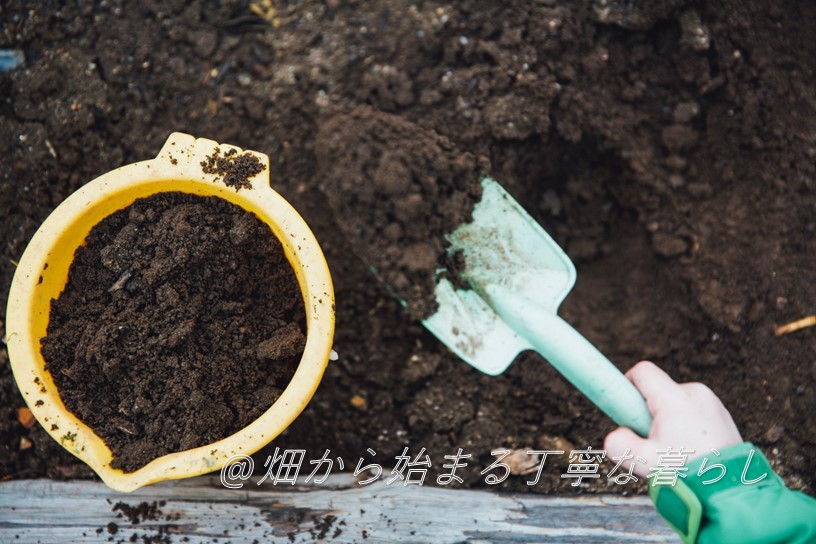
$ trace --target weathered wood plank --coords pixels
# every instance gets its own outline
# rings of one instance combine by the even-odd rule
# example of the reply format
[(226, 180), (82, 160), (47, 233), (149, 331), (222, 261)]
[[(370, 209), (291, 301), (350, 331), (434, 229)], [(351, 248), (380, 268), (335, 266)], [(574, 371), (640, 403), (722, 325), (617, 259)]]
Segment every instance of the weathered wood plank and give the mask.
[[(257, 485), (249, 483), (241, 490), (229, 490), (220, 486), (217, 478), (203, 477), (179, 482), (167, 482), (124, 494), (113, 492), (100, 483), (81, 481), (22, 480), (0, 483), (0, 543), (25, 543), (129, 541), (130, 537), (166, 535), (169, 542), (267, 542), (287, 544), (292, 542), (371, 543), (550, 543), (679, 542), (674, 533), (663, 524), (646, 497), (592, 496), (574, 498), (395, 485), (380, 482), (362, 487), (347, 478), (335, 478), (333, 485), (316, 487)], [(116, 516), (111, 508), (118, 500), (134, 506), (141, 502), (165, 501), (160, 519), (133, 524)], [(111, 536), (105, 527), (112, 522), (118, 525), (118, 532)]]

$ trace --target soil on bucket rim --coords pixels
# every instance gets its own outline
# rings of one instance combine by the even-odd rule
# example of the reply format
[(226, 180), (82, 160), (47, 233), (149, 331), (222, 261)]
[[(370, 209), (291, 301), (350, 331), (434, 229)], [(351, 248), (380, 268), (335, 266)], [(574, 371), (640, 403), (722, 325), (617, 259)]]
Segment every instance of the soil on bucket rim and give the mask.
[(230, 149), (222, 154), (220, 148), (216, 148), (211, 155), (206, 157), (201, 163), (203, 173), (216, 174), (220, 176), (214, 181), (222, 181), (226, 185), (234, 188), (238, 191), (243, 188), (251, 187), (250, 178), (263, 171), (265, 167), (256, 156), (249, 153), (240, 154), (234, 149)]
[(267, 225), (251, 213), (222, 199), (174, 192), (142, 198), (98, 223), (75, 254), (64, 291), (52, 303), (47, 335), (41, 340), (44, 359), (66, 407), (103, 439), (113, 452), (112, 467), (130, 472), (163, 455), (202, 446), (229, 436), (255, 420), (275, 402), (294, 374), (305, 343), (305, 316), (299, 286), (281, 245)]
[[(328, 198), (327, 179), (351, 162), (317, 160), (332, 148), (317, 143), (360, 106), (399, 118), (401, 138), (377, 146), (387, 152), (448, 140), (450, 152), (471, 154), (541, 223), (576, 263), (579, 278), (560, 313), (624, 370), (643, 357), (653, 359), (679, 381), (704, 381), (722, 398), (746, 439), (760, 446), (789, 485), (814, 492), (816, 387), (815, 327), (776, 337), (774, 327), (815, 313), (816, 285), (808, 274), (816, 268), (816, 81), (813, 64), (816, 5), (803, 3), (662, 0), (648, 3), (487, 1), (433, 2), (309, 0), (284, 4), (267, 21), (253, 13), (246, 2), (118, 2), (74, 4), (9, 2), (0, 13), (0, 47), (23, 49), (26, 65), (0, 76), (0, 229), (0, 279), (8, 287), (16, 262), (37, 226), (60, 201), (88, 180), (119, 166), (154, 156), (170, 132), (177, 130), (269, 154), (272, 183), (307, 219), (327, 255), (337, 294), (336, 362), (331, 363), (311, 405), (270, 448), (306, 448), (308, 459), (319, 459), (327, 448), (353, 468), (360, 459), (391, 467), (407, 445), (414, 457), (425, 447), (437, 472), (460, 447), (473, 456), (458, 474), (466, 487), (488, 487), (482, 474), (496, 449), (598, 449), (614, 425), (536, 356), (524, 355), (499, 377), (485, 377), (452, 356), (373, 277), (359, 243), (343, 228), (350, 210)], [(5, 477), (86, 477), (90, 473), (36, 425), (30, 428), (16, 418), (22, 401), (0, 348), (0, 473)], [(496, 488), (544, 492), (618, 492), (636, 489), (602, 477), (575, 488), (559, 475), (567, 469), (555, 460), (535, 486), (527, 486), (530, 475), (512, 475)], [(373, 125), (357, 123), (361, 143)], [(8, 289), (0, 289), (0, 308), (4, 308)]]

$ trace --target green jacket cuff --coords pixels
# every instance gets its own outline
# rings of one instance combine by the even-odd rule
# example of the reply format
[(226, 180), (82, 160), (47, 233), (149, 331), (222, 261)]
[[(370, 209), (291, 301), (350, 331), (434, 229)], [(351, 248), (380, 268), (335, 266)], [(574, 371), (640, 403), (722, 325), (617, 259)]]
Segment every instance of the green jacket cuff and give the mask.
[(686, 483), (704, 505), (711, 497), (734, 488), (748, 485), (762, 488), (774, 486), (785, 487), (784, 482), (775, 472), (762, 451), (749, 441), (722, 449), (718, 455), (713, 452), (689, 463)]
[(665, 521), (677, 531), (683, 541), (688, 544), (697, 542), (699, 534), (706, 520), (706, 509), (710, 501), (718, 495), (743, 486), (750, 486), (756, 488), (785, 487), (783, 482), (773, 470), (764, 454), (751, 443), (744, 442), (718, 451), (714, 451), (689, 463), (674, 485), (653, 485), (654, 481), (650, 482), (650, 495), (658, 512)]

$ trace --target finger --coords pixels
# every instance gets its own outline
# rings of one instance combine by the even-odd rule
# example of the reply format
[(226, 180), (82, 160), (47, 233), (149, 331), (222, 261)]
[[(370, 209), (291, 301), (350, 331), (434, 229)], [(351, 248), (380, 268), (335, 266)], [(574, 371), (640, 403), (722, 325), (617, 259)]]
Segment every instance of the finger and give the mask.
[(680, 393), (680, 386), (670, 376), (652, 362), (648, 361), (641, 361), (634, 366), (626, 373), (626, 377), (633, 383), (643, 396), (647, 403), (649, 409), (654, 417), (661, 404), (670, 399), (676, 398)]
[(650, 468), (656, 466), (657, 446), (652, 440), (643, 438), (627, 427), (620, 427), (606, 436), (604, 443), (604, 450), (606, 450), (608, 459), (627, 457), (622, 466), (628, 468), (631, 462), (635, 465), (634, 473), (644, 478), (648, 475)]

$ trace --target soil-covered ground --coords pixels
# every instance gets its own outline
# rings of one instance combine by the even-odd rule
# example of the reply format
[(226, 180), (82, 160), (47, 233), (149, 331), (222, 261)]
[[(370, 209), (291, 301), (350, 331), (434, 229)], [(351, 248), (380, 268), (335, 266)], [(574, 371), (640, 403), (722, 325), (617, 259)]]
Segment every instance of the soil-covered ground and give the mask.
[[(500, 181), (558, 241), (576, 263), (579, 280), (560, 312), (624, 370), (643, 357), (654, 360), (680, 381), (703, 381), (722, 397), (746, 438), (761, 446), (790, 485), (813, 492), (816, 469), (816, 327), (776, 337), (774, 327), (816, 313), (816, 98), (814, 70), (816, 7), (811, 3), (663, 0), (649, 3), (550, 0), (498, 2), (346, 1), (144, 2), (9, 2), (0, 9), (0, 47), (22, 49), (25, 65), (0, 76), (0, 308), (4, 308), (15, 264), (40, 222), (73, 190), (114, 167), (155, 156), (171, 131), (182, 131), (269, 154), (273, 184), (308, 220), (327, 255), (337, 294), (336, 362), (332, 362), (309, 408), (272, 447), (308, 449), (307, 459), (319, 459), (327, 448), (353, 469), (361, 457), (388, 467), (407, 445), (413, 457), (424, 447), (437, 469), (461, 446), (471, 464), (457, 472), (469, 487), (486, 485), (480, 470), (488, 466), (494, 449), (599, 449), (613, 424), (535, 355), (523, 355), (500, 377), (484, 376), (452, 356), (371, 275), (344, 207), (327, 196), (340, 184), (337, 173), (369, 162), (354, 159), (355, 147), (371, 141), (381, 153), (393, 152), (383, 179), (414, 171), (399, 152), (438, 148)], [(4, 478), (89, 476), (89, 471), (36, 426), (17, 416), (23, 401), (13, 381), (5, 350), (0, 348), (0, 473)], [(388, 236), (390, 258), (407, 266), (428, 254), (396, 227), (366, 237)], [(530, 476), (512, 476), (500, 487), (541, 491), (572, 490), (554, 463), (535, 487), (524, 484)], [(419, 199), (409, 211), (389, 201), (381, 205), (422, 219), (439, 202)], [(331, 133), (350, 134), (347, 161)], [(583, 490), (627, 490), (600, 479)], [(360, 180), (380, 175), (361, 166)]]

